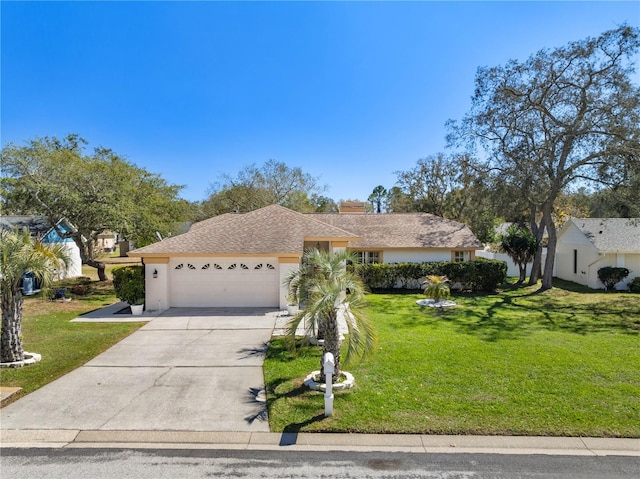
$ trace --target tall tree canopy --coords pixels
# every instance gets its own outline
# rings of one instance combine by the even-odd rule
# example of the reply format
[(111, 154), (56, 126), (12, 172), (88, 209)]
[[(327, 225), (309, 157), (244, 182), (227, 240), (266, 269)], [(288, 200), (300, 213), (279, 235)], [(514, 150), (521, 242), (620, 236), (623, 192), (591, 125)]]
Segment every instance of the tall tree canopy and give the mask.
[(391, 213), (414, 212), (414, 203), (410, 197), (398, 186), (392, 186), (387, 192), (385, 206), (386, 212)]
[[(479, 68), (475, 79), (476, 86), (471, 109), (460, 123), (450, 122), (452, 142), (470, 141), (470, 145), (483, 147), (487, 154), (486, 164), (507, 184), (516, 188), (518, 195), (526, 199), (530, 209), (531, 225), (539, 244), (545, 229), (548, 233), (548, 253), (544, 268), (542, 289), (550, 289), (557, 237), (553, 214), (556, 201), (562, 191), (577, 184), (601, 183), (613, 186), (620, 183), (632, 171), (638, 171), (638, 152), (640, 148), (640, 90), (631, 80), (634, 71), (633, 56), (639, 51), (638, 29), (626, 25), (600, 35), (550, 50), (541, 50), (524, 62), (513, 60), (503, 66)], [(531, 281), (536, 281), (541, 258), (541, 246), (536, 255)]]
[(156, 231), (166, 235), (175, 231), (178, 222), (183, 220), (187, 211), (187, 203), (177, 197), (182, 187), (169, 184), (159, 176), (134, 165), (107, 148), (97, 147), (90, 156), (85, 154), (86, 141), (74, 133), (63, 139), (53, 137), (37, 138), (22, 146), (9, 144), (2, 150), (3, 198), (7, 211), (16, 214), (44, 214), (54, 225), (64, 217), (78, 229), (70, 235), (78, 246), (84, 263), (98, 268), (101, 279), (105, 280), (104, 265), (96, 259), (94, 248), (98, 235), (107, 230), (115, 232), (141, 246), (154, 241)]
[(230, 212), (247, 212), (273, 204), (278, 204), (297, 211), (304, 212), (324, 211), (323, 207), (331, 210), (335, 205), (320, 195), (326, 188), (320, 185), (318, 179), (304, 172), (298, 167), (289, 167), (284, 163), (269, 159), (265, 164), (259, 167), (254, 164), (248, 166), (243, 169), (234, 177), (226, 174), (221, 176), (219, 182), (212, 187), (210, 197), (202, 203), (202, 217), (209, 217)]
[(519, 268), (519, 279), (518, 283), (523, 283), (526, 278), (526, 266), (533, 258), (537, 249), (537, 243), (535, 238), (528, 229), (513, 224), (506, 233), (500, 237), (500, 249), (508, 255)]
[(495, 217), (491, 201), (495, 198), (494, 190), (487, 185), (491, 179), (489, 173), (471, 157), (467, 155), (445, 155), (440, 153), (419, 160), (413, 169), (405, 171), (396, 171), (398, 187), (392, 188), (389, 195), (389, 210), (396, 212), (403, 211), (413, 211), (430, 213), (467, 224), (481, 241), (486, 242), (493, 240)]
[(371, 194), (368, 198), (368, 200), (372, 205), (375, 213), (382, 213), (386, 208), (387, 197), (388, 193), (386, 189), (381, 185), (377, 185), (373, 190)]

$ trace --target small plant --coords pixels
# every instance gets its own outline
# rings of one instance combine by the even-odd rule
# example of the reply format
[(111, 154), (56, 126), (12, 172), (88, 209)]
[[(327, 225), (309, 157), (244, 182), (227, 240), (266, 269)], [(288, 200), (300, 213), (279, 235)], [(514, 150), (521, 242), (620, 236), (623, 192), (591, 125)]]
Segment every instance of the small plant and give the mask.
[(635, 293), (640, 293), (640, 276), (637, 277), (636, 277), (629, 283), (628, 287), (630, 292)]
[(79, 296), (84, 296), (90, 293), (90, 289), (89, 285), (85, 284), (77, 284), (71, 287), (71, 292), (76, 295)]
[(614, 289), (615, 285), (621, 281), (628, 276), (630, 272), (627, 268), (617, 267), (611, 267), (607, 266), (599, 269), (597, 273), (599, 279), (604, 285), (607, 291)]
[(429, 275), (431, 276), (427, 276), (426, 287), (424, 293), (427, 298), (433, 299), (435, 303), (438, 303), (444, 299), (450, 297), (450, 288), (448, 284), (449, 279), (445, 276)]
[(137, 265), (117, 268), (113, 270), (113, 285), (117, 296), (120, 300), (125, 301), (131, 305), (139, 305), (144, 303), (145, 293), (145, 283), (143, 270), (143, 266)]

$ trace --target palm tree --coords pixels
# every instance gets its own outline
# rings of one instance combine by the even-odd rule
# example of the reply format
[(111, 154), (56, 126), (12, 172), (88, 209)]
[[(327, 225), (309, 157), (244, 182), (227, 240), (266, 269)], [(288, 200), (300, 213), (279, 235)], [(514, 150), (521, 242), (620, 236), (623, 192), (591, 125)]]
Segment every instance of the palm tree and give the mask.
[(0, 337), (0, 362), (4, 363), (24, 360), (24, 354), (21, 329), (23, 298), (22, 291), (22, 281), (24, 273), (31, 272), (44, 288), (51, 285), (56, 275), (56, 269), (63, 269), (69, 260), (62, 245), (47, 245), (37, 240), (32, 239), (29, 230), (25, 228), (21, 231), (0, 231), (0, 298), (2, 309), (2, 327)]
[(445, 276), (429, 275), (427, 278), (425, 290), (424, 292), (426, 297), (433, 299), (436, 304), (440, 303), (441, 300), (450, 297), (450, 286), (446, 283), (450, 280)]
[(519, 267), (519, 278), (518, 283), (524, 283), (526, 276), (526, 267), (529, 262), (533, 261), (537, 248), (537, 240), (530, 231), (524, 228), (513, 225), (508, 229), (507, 234), (500, 236), (500, 249), (506, 253)]
[(333, 254), (315, 249), (306, 250), (300, 268), (289, 275), (284, 283), (289, 289), (289, 295), (300, 304), (300, 311), (289, 322), (287, 331), (293, 345), (296, 331), (301, 323), (305, 323), (305, 335), (310, 338), (319, 332), (324, 338), (323, 355), (321, 362), (321, 380), (325, 381), (323, 363), (324, 355), (330, 351), (335, 358), (334, 380), (340, 376), (340, 348), (341, 344), (338, 323), (339, 313), (344, 316), (348, 330), (345, 363), (355, 356), (362, 356), (373, 349), (376, 339), (376, 334), (369, 320), (362, 312), (365, 296), (365, 287), (360, 278), (345, 268), (348, 261), (356, 261), (355, 256), (346, 252)]

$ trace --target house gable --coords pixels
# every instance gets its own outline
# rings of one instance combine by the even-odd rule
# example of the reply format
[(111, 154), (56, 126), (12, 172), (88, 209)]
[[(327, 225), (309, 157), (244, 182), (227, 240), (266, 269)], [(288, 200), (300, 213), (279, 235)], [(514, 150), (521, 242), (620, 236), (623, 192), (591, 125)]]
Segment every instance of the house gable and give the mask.
[[(572, 218), (567, 222), (573, 225), (584, 235), (593, 246), (601, 252), (612, 253), (640, 253), (640, 218)], [(561, 233), (562, 237), (568, 231), (572, 240), (574, 236), (569, 227), (565, 232), (564, 227)]]
[[(69, 237), (61, 237), (55, 227), (51, 227), (45, 234), (41, 240), (45, 243), (72, 243), (74, 242), (73, 238)], [(56, 227), (65, 235), (68, 233), (72, 233), (76, 230), (70, 223), (63, 219), (57, 223)]]

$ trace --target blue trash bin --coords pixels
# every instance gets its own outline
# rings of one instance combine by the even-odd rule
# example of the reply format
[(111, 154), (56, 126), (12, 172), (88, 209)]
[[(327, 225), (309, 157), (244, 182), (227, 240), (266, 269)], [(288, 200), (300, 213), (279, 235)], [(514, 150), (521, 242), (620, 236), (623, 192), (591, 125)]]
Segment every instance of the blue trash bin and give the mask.
[(35, 282), (33, 273), (26, 273), (23, 277), (22, 286), (24, 296), (25, 295), (29, 295), (34, 293), (34, 286)]

